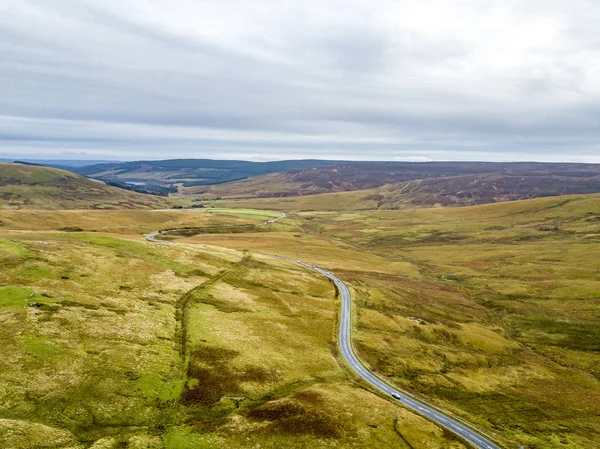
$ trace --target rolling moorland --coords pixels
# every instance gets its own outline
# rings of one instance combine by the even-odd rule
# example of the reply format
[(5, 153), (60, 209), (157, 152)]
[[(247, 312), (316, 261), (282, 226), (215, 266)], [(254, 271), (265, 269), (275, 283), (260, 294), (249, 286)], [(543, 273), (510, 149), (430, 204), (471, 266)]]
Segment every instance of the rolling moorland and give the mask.
[[(6, 448), (119, 448), (354, 447), (461, 448), (467, 446), (447, 431), (372, 392), (344, 366), (337, 351), (335, 330), (339, 303), (334, 287), (324, 278), (293, 264), (261, 257), (262, 252), (308, 261), (331, 270), (352, 288), (355, 315), (354, 342), (359, 354), (373, 369), (393, 383), (470, 422), (506, 447), (551, 448), (594, 448), (600, 444), (600, 346), (600, 195), (573, 195), (458, 208), (415, 208), (398, 194), (400, 210), (375, 210), (380, 199), (365, 199), (365, 190), (296, 197), (237, 200), (212, 204), (236, 205), (236, 209), (170, 210), (0, 210), (1, 318), (0, 342), (5, 352), (0, 371), (0, 446)], [(175, 245), (147, 243), (142, 235), (155, 230), (187, 228), (166, 234)], [(279, 215), (278, 210), (288, 210), (288, 217), (266, 227), (257, 225)], [(79, 203), (81, 208), (93, 207), (93, 201)]]
[[(186, 195), (198, 195), (205, 199), (283, 198), (317, 194), (365, 190), (364, 200), (372, 202), (376, 208), (393, 209), (405, 206), (468, 205), (557, 195), (600, 192), (600, 164), (502, 163), (456, 162), (408, 163), (370, 163), (348, 163), (326, 166), (290, 170), (256, 177), (245, 180), (213, 186), (190, 187), (182, 190)], [(358, 203), (365, 208), (363, 202)]]
[(190, 186), (217, 184), (285, 170), (335, 164), (337, 161), (307, 160), (298, 160), (267, 162), (253, 162), (243, 161), (196, 159), (181, 159), (179, 160), (147, 161), (95, 164), (90, 166), (76, 167), (72, 168), (76, 173), (105, 181), (125, 183), (130, 182), (141, 184), (151, 187), (169, 186), (175, 184)]
[(157, 209), (173, 207), (179, 203), (175, 200), (137, 193), (105, 185), (104, 183), (88, 179), (70, 172), (58, 169), (17, 164), (0, 163), (0, 209), (153, 209)]
[[(41, 212), (21, 211), (2, 211), (4, 221), (18, 223), (18, 229), (6, 225), (0, 233), (0, 253), (2, 257), (2, 342), (5, 356), (1, 361), (0, 443), (3, 448), (155, 448), (264, 447), (336, 447), (393, 446), (404, 440), (414, 441), (417, 447), (465, 448), (462, 444), (431, 423), (371, 393), (347, 375), (332, 351), (337, 303), (334, 290), (325, 279), (296, 267), (255, 256), (248, 252), (203, 245), (156, 245), (141, 241), (139, 231), (148, 232), (155, 227), (214, 227), (225, 218), (230, 226), (261, 222), (278, 214), (223, 210), (207, 212), (171, 211), (45, 211)], [(79, 227), (80, 232), (60, 232), (66, 225)]]
[[(393, 211), (303, 212), (291, 214), (267, 240), (260, 234), (206, 235), (185, 238), (186, 242), (208, 243), (307, 260), (332, 271), (352, 285), (357, 312), (355, 342), (361, 356), (390, 381), (468, 420), (491, 434), (507, 447), (556, 448), (560, 447), (591, 448), (600, 444), (598, 423), (600, 391), (599, 319), (600, 291), (600, 195), (587, 195), (529, 200), (474, 207)], [(296, 220), (296, 229), (284, 229)]]
[(183, 159), (179, 160), (109, 163), (67, 168), (85, 176), (122, 186), (128, 185), (135, 189), (155, 191), (176, 189), (187, 196), (214, 199), (278, 198), (372, 189), (365, 195), (377, 208), (392, 209), (404, 207), (469, 205), (556, 195), (592, 193), (600, 193), (600, 164), (539, 163), (453, 162), (409, 163), (405, 162), (360, 162), (305, 160), (258, 163), (254, 162)]

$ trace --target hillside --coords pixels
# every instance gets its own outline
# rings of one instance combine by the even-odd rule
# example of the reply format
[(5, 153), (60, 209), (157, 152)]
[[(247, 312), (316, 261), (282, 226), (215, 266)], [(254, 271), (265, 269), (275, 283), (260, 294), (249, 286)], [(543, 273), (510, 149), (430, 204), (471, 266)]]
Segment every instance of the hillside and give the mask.
[(518, 200), (531, 198), (575, 194), (600, 193), (600, 174), (585, 176), (563, 175), (559, 174), (542, 174), (518, 175), (502, 174), (476, 175), (418, 180), (392, 185), (380, 190), (379, 194), (383, 196), (376, 207), (386, 209), (407, 206), (449, 206), (483, 204), (497, 202)]
[(141, 194), (109, 186), (97, 181), (87, 179), (79, 175), (67, 171), (44, 167), (15, 164), (0, 163), (0, 209), (134, 209), (167, 208), (176, 204), (173, 200), (166, 198)]
[(410, 181), (371, 189), (309, 195), (281, 197), (222, 199), (217, 204), (229, 207), (249, 207), (263, 209), (277, 209), (285, 211), (342, 210), (384, 210), (403, 209), (419, 207), (466, 206), (541, 197), (551, 197), (563, 194), (576, 194), (600, 192), (597, 179), (591, 178), (583, 180), (565, 177), (548, 178), (528, 177), (515, 177), (499, 175), (478, 175), (469, 176)]
[[(271, 206), (276, 203), (291, 204), (297, 201), (298, 209), (319, 209), (322, 200), (334, 209), (338, 200), (344, 204), (343, 208), (352, 207), (358, 209), (412, 207), (467, 205), (568, 194), (600, 193), (600, 165), (591, 164), (481, 163), (381, 164), (365, 164), (355, 164), (288, 171), (215, 186), (184, 189), (186, 194), (199, 196), (206, 199), (242, 199), (257, 207), (262, 207), (263, 203)], [(299, 199), (309, 195), (320, 195), (312, 199)], [(463, 173), (486, 170), (492, 173)], [(344, 195), (347, 191), (356, 193)]]
[(292, 169), (278, 173), (212, 187), (193, 187), (185, 191), (189, 193), (204, 193), (208, 195), (227, 197), (280, 197), (306, 195), (322, 193), (368, 189), (388, 184), (412, 180), (472, 174), (510, 172), (516, 171), (523, 172), (537, 171), (548, 168), (539, 166), (551, 164), (512, 164), (477, 162), (443, 162), (421, 163), (393, 162), (345, 162), (327, 166)]
[(272, 162), (256, 162), (229, 160), (192, 159), (177, 159), (173, 160), (151, 161), (140, 161), (100, 164), (72, 169), (78, 174), (106, 181), (121, 183), (128, 183), (149, 188), (156, 188), (179, 184), (190, 186), (218, 184), (290, 169), (299, 169), (310, 167), (324, 166), (339, 163), (339, 161), (305, 160), (276, 161)]

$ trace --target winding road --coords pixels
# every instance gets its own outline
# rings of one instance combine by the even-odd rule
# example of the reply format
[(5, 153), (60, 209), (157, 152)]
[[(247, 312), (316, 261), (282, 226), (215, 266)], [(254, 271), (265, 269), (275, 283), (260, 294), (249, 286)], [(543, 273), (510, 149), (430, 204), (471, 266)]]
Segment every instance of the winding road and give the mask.
[[(352, 343), (352, 301), (350, 292), (346, 285), (332, 273), (319, 267), (302, 261), (275, 255), (259, 254), (262, 256), (296, 263), (317, 272), (333, 281), (340, 293), (342, 298), (340, 325), (338, 337), (341, 353), (345, 361), (352, 370), (365, 381), (378, 391), (454, 433), (478, 449), (502, 449), (486, 436), (462, 422), (443, 413), (433, 406), (404, 392), (389, 384), (367, 368), (355, 353)], [(157, 231), (144, 236), (149, 241), (159, 243), (172, 243), (155, 237), (161, 232)], [(263, 225), (273, 223), (287, 216), (283, 212), (280, 217), (261, 224)]]

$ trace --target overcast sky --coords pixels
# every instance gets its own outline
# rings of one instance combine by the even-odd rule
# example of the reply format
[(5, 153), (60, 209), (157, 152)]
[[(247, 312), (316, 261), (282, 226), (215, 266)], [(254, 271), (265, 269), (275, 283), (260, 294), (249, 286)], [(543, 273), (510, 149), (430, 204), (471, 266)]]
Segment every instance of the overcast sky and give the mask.
[(594, 0), (212, 0), (0, 0), (0, 157), (147, 159), (186, 157), (261, 160), (308, 158), (386, 160), (518, 160), (600, 162), (600, 1)]

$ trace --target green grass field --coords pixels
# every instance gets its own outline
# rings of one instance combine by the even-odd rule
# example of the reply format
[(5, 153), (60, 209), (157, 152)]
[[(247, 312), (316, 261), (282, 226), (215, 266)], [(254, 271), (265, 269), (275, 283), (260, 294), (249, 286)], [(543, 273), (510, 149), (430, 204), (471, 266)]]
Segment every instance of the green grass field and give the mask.
[(328, 280), (293, 264), (261, 257), (259, 253), (279, 254), (328, 267), (351, 286), (355, 308), (355, 344), (363, 360), (391, 382), (471, 422), (507, 447), (592, 449), (600, 445), (600, 347), (600, 196), (587, 195), (532, 200), (465, 208), (382, 211), (300, 211), (273, 225), (243, 228), (239, 233), (198, 234), (191, 237), (170, 236), (178, 245), (150, 244), (142, 235), (153, 230), (183, 227), (214, 228), (256, 224), (279, 215), (275, 206), (269, 211), (213, 209), (194, 211), (0, 211), (0, 343), (3, 349), (0, 373), (0, 446), (4, 448), (312, 448), (357, 447), (462, 448), (467, 446), (437, 426), (370, 391), (339, 362), (335, 341), (338, 297)]

